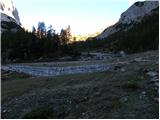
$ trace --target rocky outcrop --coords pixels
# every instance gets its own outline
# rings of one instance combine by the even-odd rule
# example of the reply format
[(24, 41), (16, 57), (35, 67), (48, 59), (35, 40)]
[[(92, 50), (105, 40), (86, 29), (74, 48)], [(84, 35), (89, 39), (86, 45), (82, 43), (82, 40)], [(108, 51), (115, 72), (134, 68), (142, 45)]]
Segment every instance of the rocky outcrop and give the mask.
[(119, 22), (123, 24), (131, 24), (133, 22), (137, 22), (141, 21), (142, 18), (146, 15), (150, 13), (151, 11), (159, 6), (159, 2), (157, 1), (146, 1), (144, 2), (137, 2), (134, 4), (128, 9), (123, 13), (121, 15)]
[(124, 30), (131, 27), (134, 24), (132, 23), (140, 22), (143, 18), (145, 16), (151, 13), (151, 11), (158, 7), (159, 7), (159, 2), (157, 1), (146, 1), (142, 2), (137, 2), (134, 4), (123, 13), (122, 13), (120, 18), (118, 22), (112, 26), (111, 26), (104, 30), (101, 34), (94, 38), (98, 39), (102, 39), (107, 37), (112, 34), (122, 30)]
[(1, 30), (2, 32), (7, 31), (15, 32), (19, 29), (21, 29), (21, 26), (16, 23), (15, 19), (13, 19), (13, 18), (8, 16), (5, 14), (1, 13)]
[(12, 0), (0, 0), (0, 5), (1, 21), (2, 26), (1, 24), (1, 30), (2, 32), (8, 30), (13, 31), (13, 32), (17, 30), (19, 27), (20, 29), (21, 24), (17, 9), (15, 8), (17, 7), (14, 7)]

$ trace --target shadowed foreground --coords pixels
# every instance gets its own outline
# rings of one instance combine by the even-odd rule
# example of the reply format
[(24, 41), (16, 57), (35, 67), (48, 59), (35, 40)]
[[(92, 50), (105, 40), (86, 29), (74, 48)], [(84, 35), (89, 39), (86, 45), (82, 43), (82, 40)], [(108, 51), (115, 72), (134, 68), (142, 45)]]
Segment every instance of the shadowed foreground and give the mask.
[[(116, 58), (111, 61), (109, 61), (114, 63), (118, 62), (120, 63), (112, 67), (114, 67), (111, 71), (107, 71), (92, 73), (79, 74), (69, 75), (54, 77), (32, 77), (32, 76), (20, 73), (6, 71), (2, 71), (2, 118), (158, 118), (159, 114), (158, 83), (159, 82), (158, 77), (158, 51), (152, 51), (144, 53), (132, 55), (122, 58)], [(123, 64), (119, 64), (124, 61), (130, 61)]]

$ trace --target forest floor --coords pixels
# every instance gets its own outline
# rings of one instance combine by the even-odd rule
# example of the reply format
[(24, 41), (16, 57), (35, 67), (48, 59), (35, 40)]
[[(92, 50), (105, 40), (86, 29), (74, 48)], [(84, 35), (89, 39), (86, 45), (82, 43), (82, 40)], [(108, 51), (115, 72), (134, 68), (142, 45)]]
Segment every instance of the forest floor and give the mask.
[(46, 63), (40, 64), (38, 63), (34, 64), (30, 63), (27, 65), (36, 66), (47, 66), (51, 67), (55, 65), (56, 67), (75, 66), (86, 64), (97, 64), (101, 63), (113, 66), (112, 70), (100, 72), (78, 74), (43, 77), (39, 77), (28, 75), (23, 73), (19, 73), (11, 71), (1, 71), (2, 86), (1, 90), (2, 112), (2, 118), (11, 118), (9, 119), (18, 118), (45, 118), (78, 118), (103, 118), (136, 118), (159, 118), (159, 74), (159, 51), (148, 51), (148, 52), (129, 55), (125, 57), (115, 57), (109, 60), (97, 61), (75, 62), (65, 62), (56, 64)]

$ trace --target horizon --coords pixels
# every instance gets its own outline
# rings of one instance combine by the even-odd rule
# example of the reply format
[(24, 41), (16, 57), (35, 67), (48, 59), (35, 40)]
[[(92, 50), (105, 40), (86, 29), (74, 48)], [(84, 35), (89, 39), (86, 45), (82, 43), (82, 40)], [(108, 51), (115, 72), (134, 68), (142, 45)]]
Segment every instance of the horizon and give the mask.
[(69, 24), (71, 27), (71, 31), (73, 35), (78, 36), (76, 35), (81, 35), (85, 36), (89, 34), (91, 34), (102, 31), (108, 27), (114, 24), (119, 20), (121, 13), (127, 10), (134, 2), (139, 1), (137, 0), (122, 0), (118, 1), (114, 0), (110, 1), (102, 0), (76, 0), (78, 1), (72, 0), (41, 0), (13, 0), (13, 3), (17, 9), (19, 14), (20, 19), (22, 26), (23, 27), (28, 30), (31, 31), (33, 26), (37, 27), (38, 22), (45, 22), (46, 28), (51, 24), (56, 31), (56, 33), (60, 33), (61, 29), (65, 29)]

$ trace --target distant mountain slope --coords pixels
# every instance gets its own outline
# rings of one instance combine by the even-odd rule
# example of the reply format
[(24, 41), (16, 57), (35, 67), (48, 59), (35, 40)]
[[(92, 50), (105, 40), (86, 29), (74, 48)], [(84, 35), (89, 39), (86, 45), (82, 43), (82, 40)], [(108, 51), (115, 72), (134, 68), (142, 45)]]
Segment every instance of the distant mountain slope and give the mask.
[(17, 9), (14, 7), (12, 0), (0, 0), (0, 5), (1, 21), (1, 30), (2, 32), (8, 30), (13, 31), (13, 32), (20, 28), (21, 24)]
[[(120, 24), (118, 23), (111, 27), (107, 29), (102, 34), (97, 37), (91, 38), (92, 39), (87, 39), (86, 42), (81, 42), (73, 45), (73, 47), (77, 50), (81, 51), (84, 50), (88, 51), (89, 50), (94, 50), (111, 51), (115, 52), (124, 51), (128, 53), (135, 53), (142, 52), (150, 50), (157, 50), (159, 47), (159, 6), (154, 9), (153, 9), (148, 13), (139, 21), (135, 21), (131, 23), (127, 24)], [(116, 27), (119, 28), (119, 31), (113, 31), (113, 33), (105, 36), (105, 32), (111, 30), (115, 30)], [(101, 38), (97, 38), (100, 37), (101, 35)], [(104, 33), (104, 37), (103, 35)]]
[(102, 32), (101, 34), (94, 38), (98, 39), (102, 39), (108, 37), (110, 35), (119, 31), (121, 31), (132, 27), (133, 23), (140, 22), (143, 18), (145, 15), (150, 14), (151, 11), (159, 6), (159, 2), (157, 1), (146, 1), (142, 2), (137, 2), (135, 3), (123, 13), (122, 13), (120, 18), (118, 22), (114, 25), (109, 27)]

